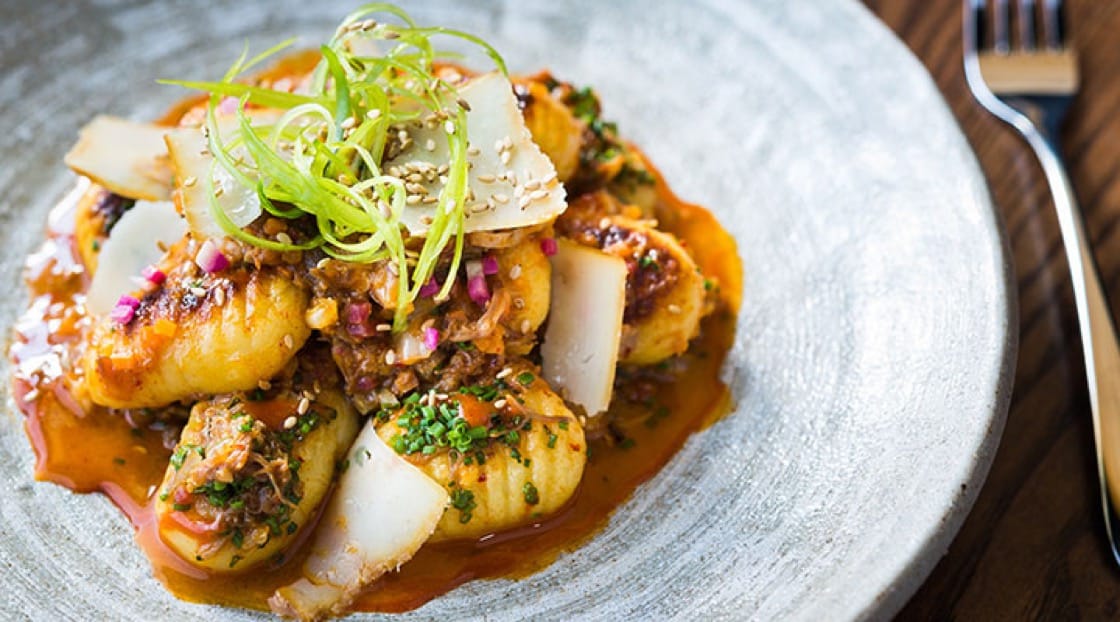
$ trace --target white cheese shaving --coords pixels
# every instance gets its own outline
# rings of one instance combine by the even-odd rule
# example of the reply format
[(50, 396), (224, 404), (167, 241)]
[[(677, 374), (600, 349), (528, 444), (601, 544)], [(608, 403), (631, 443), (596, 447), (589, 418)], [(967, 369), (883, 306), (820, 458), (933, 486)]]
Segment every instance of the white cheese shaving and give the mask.
[(449, 501), (449, 495), (443, 487), (396, 453), (379, 438), (374, 427), (367, 423), (348, 454), (349, 466), (342, 475), (320, 522), (300, 579), (280, 589), (268, 600), (275, 614), (305, 620), (322, 619), (328, 612), (339, 616), (363, 587), (409, 560), (434, 531)]
[[(223, 237), (227, 234), (214, 218), (211, 209), (207, 180), (212, 178), (212, 188), (219, 206), (237, 227), (243, 227), (254, 221), (262, 212), (259, 196), (255, 189), (242, 185), (222, 166), (210, 166), (215, 161), (208, 148), (208, 141), (201, 128), (182, 128), (166, 134), (166, 148), (175, 172), (176, 188), (179, 194), (178, 200), (192, 232), (201, 239)], [(240, 131), (235, 117), (226, 117), (218, 120), (219, 132), (224, 143), (235, 140)], [(254, 126), (272, 123), (280, 116), (274, 111), (253, 111), (247, 111)], [(252, 161), (245, 149), (238, 147), (230, 150), (231, 157)]]
[(561, 238), (558, 242), (558, 251), (552, 258), (551, 300), (547, 331), (541, 346), (542, 370), (545, 378), (568, 400), (583, 407), (587, 415), (595, 415), (606, 410), (610, 404), (622, 330), (627, 272), (625, 261), (618, 257)]
[(170, 198), (171, 172), (163, 137), (172, 128), (146, 123), (139, 123), (116, 117), (102, 115), (96, 117), (81, 129), (78, 141), (65, 156), (65, 163), (77, 173), (85, 176), (115, 193), (128, 198), (150, 200), (166, 200)]
[(180, 239), (186, 232), (186, 224), (169, 201), (150, 202), (141, 200), (122, 215), (101, 247), (98, 258), (97, 267), (87, 292), (86, 305), (88, 312), (97, 315), (106, 314), (112, 310), (121, 296), (134, 292), (142, 286), (141, 275), (143, 269), (158, 262), (165, 252), (159, 248), (160, 242), (169, 247)]
[[(557, 179), (553, 164), (534, 142), (518, 107), (511, 82), (498, 72), (475, 77), (460, 89), (459, 96), (470, 106), (467, 114), (468, 160), (470, 164), (468, 185), (474, 196), (467, 201), (464, 228), (466, 232), (498, 230), (529, 226), (549, 221), (566, 210), (566, 191)], [(448, 136), (443, 123), (421, 120), (407, 126), (409, 146), (383, 164), (383, 170), (405, 178), (414, 173), (420, 174), (420, 180), (409, 182), (424, 187), (421, 197), (438, 197), (444, 186), (438, 170), (449, 163)], [(438, 206), (435, 202), (424, 203), (415, 201), (404, 209), (402, 221), (412, 235), (424, 235)], [(429, 176), (424, 173), (437, 171)]]

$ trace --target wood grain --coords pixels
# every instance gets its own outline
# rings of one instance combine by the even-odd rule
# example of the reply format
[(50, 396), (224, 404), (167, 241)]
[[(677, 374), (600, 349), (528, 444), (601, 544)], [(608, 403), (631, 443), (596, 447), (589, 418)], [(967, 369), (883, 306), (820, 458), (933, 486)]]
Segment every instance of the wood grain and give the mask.
[[(947, 553), (898, 619), (1022, 620), (1027, 619), (1115, 619), (1120, 617), (1120, 573), (1108, 552), (1098, 494), (1092, 432), (1079, 337), (1066, 263), (1055, 216), (1040, 169), (1016, 134), (989, 115), (971, 98), (962, 72), (961, 0), (866, 0), (866, 4), (895, 31), (928, 68), (980, 159), (995, 203), (1006, 224), (1017, 275), (1020, 310), (1020, 349), (1011, 408), (1000, 448), (977, 503)], [(1069, 2), (1068, 21), (1081, 66), (1082, 87), (1063, 129), (1062, 144), (1072, 180), (1086, 218), (1088, 232), (1113, 309), (1120, 309), (1120, 34), (1120, 0), (1077, 0)]]

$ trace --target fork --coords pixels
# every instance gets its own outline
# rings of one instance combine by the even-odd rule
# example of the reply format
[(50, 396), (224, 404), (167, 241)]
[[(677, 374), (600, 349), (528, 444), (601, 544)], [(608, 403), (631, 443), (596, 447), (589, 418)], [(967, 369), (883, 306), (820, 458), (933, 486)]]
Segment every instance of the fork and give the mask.
[(1117, 546), (1118, 516), (1116, 508), (1120, 506), (1120, 351), (1115, 324), (1089, 244), (1083, 219), (1057, 147), (1058, 131), (1079, 82), (1075, 52), (1067, 45), (1061, 0), (1014, 0), (966, 0), (964, 15), (964, 63), (967, 82), (975, 97), (987, 110), (1014, 128), (1036, 154), (1052, 194), (1068, 264), (1082, 341), (1092, 416), (1101, 499), (1107, 537), (1114, 559), (1120, 565), (1120, 550)]

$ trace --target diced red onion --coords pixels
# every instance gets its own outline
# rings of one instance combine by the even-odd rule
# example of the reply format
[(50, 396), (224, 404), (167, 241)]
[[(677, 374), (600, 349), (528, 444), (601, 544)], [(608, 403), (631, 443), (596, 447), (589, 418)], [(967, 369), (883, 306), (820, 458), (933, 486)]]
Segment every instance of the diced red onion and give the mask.
[(426, 284), (421, 287), (418, 293), (420, 297), (427, 298), (436, 294), (440, 288), (440, 287), (433, 276)]
[(217, 110), (219, 114), (226, 115), (232, 115), (238, 109), (238, 99), (232, 96), (224, 97), (219, 104)]
[(120, 324), (128, 324), (133, 318), (137, 309), (140, 304), (139, 300), (131, 296), (123, 295), (118, 300), (116, 304), (110, 313), (110, 318), (114, 321)]
[(211, 273), (219, 272), (225, 269), (229, 266), (229, 260), (218, 248), (216, 244), (211, 240), (206, 240), (202, 245), (195, 257), (195, 263), (206, 272)]
[(349, 334), (355, 337), (362, 338), (373, 336), (378, 331), (368, 322), (360, 322), (356, 323), (347, 324), (347, 330)]
[(153, 284), (159, 285), (166, 281), (166, 274), (154, 266), (149, 266), (144, 268), (141, 274), (148, 281)]
[(356, 390), (367, 392), (375, 388), (376, 385), (373, 378), (369, 376), (361, 376), (354, 382)]
[(543, 253), (547, 256), (554, 256), (558, 251), (558, 245), (555, 238), (543, 238), (540, 242), (540, 247)]
[(346, 319), (349, 324), (362, 324), (370, 317), (372, 310), (372, 305), (368, 302), (349, 303), (345, 308), (344, 313)]
[(491, 255), (486, 255), (482, 261), (482, 268), (483, 274), (488, 276), (498, 274), (499, 270), (499, 265), (495, 257)]
[(424, 328), (424, 343), (426, 348), (431, 351), (435, 351), (437, 349), (439, 342), (439, 330), (433, 327)]
[(490, 298), (490, 293), (484, 276), (480, 274), (479, 275), (468, 278), (468, 293), (471, 299), (478, 305), (483, 306), (489, 302)]

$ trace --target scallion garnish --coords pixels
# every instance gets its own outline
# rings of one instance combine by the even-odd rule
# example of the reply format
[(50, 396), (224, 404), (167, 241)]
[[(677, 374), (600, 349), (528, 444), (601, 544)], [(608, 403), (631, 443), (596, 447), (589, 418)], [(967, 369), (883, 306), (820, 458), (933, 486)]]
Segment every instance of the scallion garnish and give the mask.
[[(493, 47), (473, 35), (443, 27), (419, 27), (407, 13), (390, 3), (373, 3), (361, 8), (345, 18), (330, 41), (321, 48), (322, 58), (309, 78), (307, 92), (290, 93), (234, 82), (253, 67), (292, 43), (287, 41), (248, 61), (245, 52), (219, 82), (164, 81), (211, 93), (205, 123), (209, 151), (213, 157), (210, 178), (204, 181), (213, 218), (229, 236), (253, 245), (282, 252), (318, 248), (331, 257), (355, 262), (392, 261), (399, 277), (393, 330), (403, 329), (414, 299), (428, 290), (441, 253), (454, 241), (449, 273), (455, 275), (462, 260), (468, 182), (466, 111), (454, 85), (435, 75), (435, 60), (447, 54), (434, 48), (431, 39), (442, 34), (480, 46), (504, 75), (505, 63)], [(434, 114), (446, 130), (450, 155), (444, 185), (419, 254), (405, 255), (406, 231), (400, 220), (407, 196), (403, 180), (381, 171), (383, 153), (393, 141), (398, 124), (424, 119)], [(261, 237), (235, 224), (217, 199), (227, 178), (255, 192), (262, 211), (281, 219), (313, 217), (318, 233), (298, 243)], [(218, 127), (219, 105), (228, 97), (238, 98), (236, 130)], [(251, 124), (247, 104), (284, 111), (273, 123)], [(435, 297), (446, 299), (455, 279), (447, 277)], [(379, 23), (368, 16), (385, 13), (399, 23)], [(378, 43), (384, 51), (369, 52)]]

